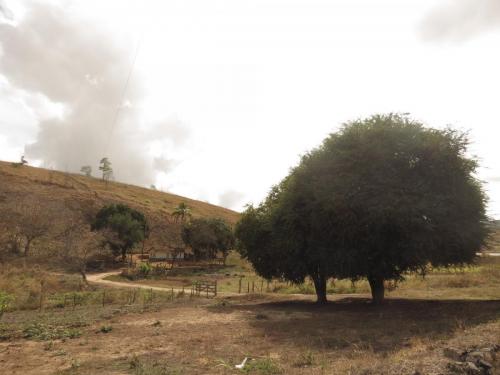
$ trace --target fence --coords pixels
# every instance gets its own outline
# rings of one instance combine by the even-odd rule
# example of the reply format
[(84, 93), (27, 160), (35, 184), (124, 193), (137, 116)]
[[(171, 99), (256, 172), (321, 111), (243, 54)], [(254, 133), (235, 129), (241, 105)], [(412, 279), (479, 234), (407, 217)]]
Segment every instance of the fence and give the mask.
[(175, 291), (172, 287), (170, 291), (159, 291), (152, 289), (137, 288), (128, 290), (118, 289), (107, 289), (96, 291), (47, 294), (42, 290), (37, 305), (31, 304), (23, 307), (26, 309), (38, 309), (41, 311), (47, 309), (69, 308), (74, 310), (78, 306), (87, 306), (91, 305), (95, 306), (120, 305), (159, 305), (171, 302), (175, 299), (184, 296), (184, 291)]
[(214, 297), (218, 296), (217, 295), (217, 280), (213, 281), (196, 281), (193, 285), (191, 289), (191, 295), (194, 296), (201, 296), (202, 293), (206, 294), (207, 299), (211, 294)]

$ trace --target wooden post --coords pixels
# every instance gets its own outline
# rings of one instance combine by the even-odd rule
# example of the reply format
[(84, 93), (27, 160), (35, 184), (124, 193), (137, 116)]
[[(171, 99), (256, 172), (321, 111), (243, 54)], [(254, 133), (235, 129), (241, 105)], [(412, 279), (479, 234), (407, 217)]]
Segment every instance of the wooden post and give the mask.
[(73, 310), (75, 310), (76, 304), (76, 293), (73, 293)]
[(242, 281), (242, 277), (240, 277), (239, 280), (239, 284), (238, 293), (241, 294)]
[(40, 282), (40, 294), (39, 309), (40, 313), (43, 309), (44, 299), (44, 295), (45, 291), (44, 288), (45, 280), (42, 279)]
[(247, 293), (250, 293), (250, 281), (248, 281), (247, 286)]
[(214, 295), (216, 298), (217, 294), (217, 280), (215, 280), (215, 286)]

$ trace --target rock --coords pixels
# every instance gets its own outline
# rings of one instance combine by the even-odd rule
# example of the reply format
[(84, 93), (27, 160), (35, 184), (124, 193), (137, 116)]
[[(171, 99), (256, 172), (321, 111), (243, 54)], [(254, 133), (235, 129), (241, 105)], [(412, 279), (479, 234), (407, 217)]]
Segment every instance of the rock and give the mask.
[(492, 364), (482, 359), (481, 358), (478, 362), (478, 364), (480, 367), (485, 369), (488, 370), (492, 369)]
[(456, 361), (458, 362), (453, 362), (448, 364), (447, 367), (450, 372), (454, 374), (480, 375), (483, 374), (482, 370), (475, 365), (474, 363), (470, 362), (460, 362)]
[(474, 363), (482, 359), (484, 359), (484, 353), (480, 351), (473, 351), (468, 353), (467, 353), (465, 357), (465, 361), (470, 362), (474, 362)]
[(465, 368), (464, 367), (464, 363), (460, 362), (452, 362), (447, 364), (447, 367), (450, 372), (454, 374), (464, 374), (465, 372), (464, 373)]
[(456, 348), (453, 347), (443, 348), (443, 353), (446, 357), (455, 361), (461, 361), (463, 352), (460, 350)]
[(481, 375), (482, 373), (482, 372), (474, 363), (470, 362), (465, 362), (465, 366), (466, 374), (471, 375)]

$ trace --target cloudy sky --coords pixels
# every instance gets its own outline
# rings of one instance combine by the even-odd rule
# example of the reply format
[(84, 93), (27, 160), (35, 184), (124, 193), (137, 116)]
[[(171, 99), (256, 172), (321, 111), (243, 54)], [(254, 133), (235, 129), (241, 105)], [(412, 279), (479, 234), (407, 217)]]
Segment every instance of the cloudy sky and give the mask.
[(471, 152), (481, 159), (480, 179), (485, 180), (490, 199), (490, 214), (500, 218), (500, 0), (180, 0), (176, 1), (70, 0), (36, 1), (0, 0), (0, 160), (18, 160), (23, 153), (32, 164), (61, 170), (78, 171), (82, 165), (92, 165), (95, 171), (101, 156), (110, 156), (117, 180), (147, 186), (154, 184), (160, 189), (240, 210), (246, 202), (257, 202), (296, 164), (301, 154), (314, 147), (343, 122), (381, 112), (405, 112), (433, 127), (451, 126), (469, 131), (474, 142)]

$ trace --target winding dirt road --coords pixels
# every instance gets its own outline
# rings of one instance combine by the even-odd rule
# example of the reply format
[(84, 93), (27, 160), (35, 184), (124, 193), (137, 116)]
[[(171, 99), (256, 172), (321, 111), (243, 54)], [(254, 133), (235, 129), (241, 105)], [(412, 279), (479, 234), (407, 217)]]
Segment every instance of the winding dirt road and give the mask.
[[(180, 288), (164, 287), (153, 286), (145, 284), (134, 283), (130, 282), (122, 282), (118, 281), (106, 280), (107, 277), (114, 275), (119, 275), (122, 271), (113, 271), (111, 272), (107, 272), (95, 274), (91, 274), (87, 275), (88, 282), (98, 284), (105, 285), (113, 287), (128, 288), (138, 288), (158, 291), (169, 292), (173, 291), (177, 293), (184, 290)], [(225, 292), (218, 292), (217, 295), (222, 296), (229, 296), (238, 295), (237, 293)], [(189, 288), (185, 288), (184, 291), (189, 293)]]

